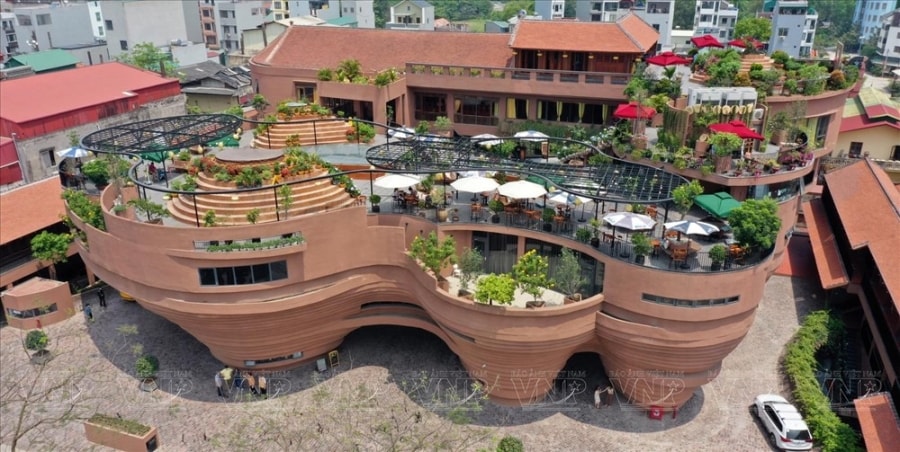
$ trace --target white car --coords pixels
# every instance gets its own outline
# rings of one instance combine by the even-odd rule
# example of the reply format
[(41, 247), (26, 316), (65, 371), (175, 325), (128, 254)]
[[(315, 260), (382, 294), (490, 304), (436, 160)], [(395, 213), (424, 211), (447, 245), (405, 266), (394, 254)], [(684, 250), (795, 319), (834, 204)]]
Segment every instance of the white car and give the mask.
[(773, 394), (765, 394), (755, 397), (753, 409), (768, 433), (771, 444), (776, 447), (783, 450), (810, 450), (813, 446), (813, 440), (807, 425), (798, 410), (783, 397)]

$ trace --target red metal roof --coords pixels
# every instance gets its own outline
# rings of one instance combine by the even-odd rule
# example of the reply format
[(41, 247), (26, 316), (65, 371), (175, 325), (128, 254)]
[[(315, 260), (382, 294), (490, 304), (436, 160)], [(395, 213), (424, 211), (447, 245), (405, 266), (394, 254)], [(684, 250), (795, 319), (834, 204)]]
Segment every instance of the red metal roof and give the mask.
[(40, 231), (60, 221), (60, 216), (65, 214), (64, 202), (61, 198), (62, 190), (59, 177), (53, 177), (33, 183), (11, 190), (0, 195), (0, 246), (35, 232)]
[[(840, 132), (846, 132), (882, 126), (891, 127), (900, 130), (900, 123), (893, 123), (882, 119), (876, 120), (872, 120), (862, 114), (858, 116), (844, 117), (841, 122)], [(898, 142), (900, 142), (900, 135), (898, 135)]]
[(162, 85), (173, 84), (177, 87), (179, 83), (177, 79), (166, 79), (155, 73), (116, 62), (107, 63), (9, 80), (0, 81), (0, 117), (8, 121), (21, 124), (26, 122), (61, 114), (134, 96), (141, 90)]
[(645, 53), (653, 48), (659, 38), (658, 32), (637, 16), (629, 14), (614, 22), (582, 22), (522, 20), (517, 25), (509, 45), (515, 49), (555, 50), (606, 53)]
[(880, 452), (897, 451), (900, 445), (900, 421), (893, 409), (889, 393), (878, 393), (863, 398), (855, 399), (854, 404), (856, 408), (862, 433), (865, 441), (866, 449), (870, 452)]
[(822, 288), (830, 289), (846, 285), (849, 281), (836, 241), (821, 199), (817, 198), (803, 203), (802, 207), (808, 230), (811, 245)]

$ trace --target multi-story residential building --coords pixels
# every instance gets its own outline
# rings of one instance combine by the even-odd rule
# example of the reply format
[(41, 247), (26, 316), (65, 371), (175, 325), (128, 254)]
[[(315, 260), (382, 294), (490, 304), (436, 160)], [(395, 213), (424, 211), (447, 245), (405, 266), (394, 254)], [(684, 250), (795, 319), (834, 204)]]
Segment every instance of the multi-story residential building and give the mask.
[(877, 42), (877, 53), (881, 60), (882, 67), (885, 69), (891, 69), (900, 68), (900, 9), (882, 15), (881, 27), (879, 31)]
[(839, 137), (835, 150), (835, 156), (854, 158), (867, 158), (888, 166), (894, 178), (900, 177), (900, 161), (900, 102), (894, 100), (886, 93), (875, 87), (865, 87), (857, 95), (847, 100), (844, 108)]
[(217, 15), (214, 0), (198, 0), (200, 23), (203, 40), (202, 41), (210, 50), (218, 50), (220, 47), (218, 35), (218, 29), (216, 19)]
[(724, 42), (734, 39), (734, 29), (738, 15), (738, 8), (727, 1), (721, 0), (696, 0), (694, 27), (696, 36), (712, 35)]
[(623, 0), (591, 0), (576, 2), (576, 17), (582, 21), (614, 22), (619, 18), (630, 12), (639, 17), (652, 26), (659, 33), (660, 37), (656, 50), (671, 50), (674, 46), (671, 36), (674, 22), (674, 0), (639, 1)]
[(178, 80), (163, 78), (157, 74), (114, 62), (10, 80), (0, 81), (0, 136), (14, 138), (21, 158), (19, 162), (25, 181), (40, 180), (56, 173), (58, 163), (56, 151), (68, 148), (70, 131), (83, 136), (102, 127), (137, 120), (177, 114), (185, 111), (184, 100)]
[(860, 38), (860, 42), (864, 42), (876, 35), (881, 27), (881, 17), (887, 13), (898, 7), (898, 0), (856, 0), (856, 7), (854, 13), (853, 24), (859, 24)]
[(565, 16), (565, 0), (550, 0), (546, 1), (539, 1), (535, 2), (535, 14), (542, 17), (543, 20), (554, 20), (563, 19)]
[(287, 2), (291, 18), (310, 16), (316, 17), (324, 20), (330, 24), (338, 26), (348, 26), (354, 28), (375, 28), (374, 4), (372, 0), (293, 0)]
[(137, 1), (119, 0), (109, 0), (100, 3), (104, 19), (110, 55), (114, 57), (132, 50), (134, 45), (143, 42), (150, 42), (159, 47), (167, 46), (174, 41), (206, 42), (202, 32), (200, 10), (197, 4), (192, 2), (175, 2), (160, 0)]
[(794, 58), (807, 58), (811, 56), (818, 19), (818, 14), (809, 5), (807, 0), (770, 0), (764, 4), (764, 11), (772, 20), (772, 32), (769, 42), (769, 51), (784, 51)]
[(77, 3), (71, 2), (64, 4), (13, 6), (12, 11), (17, 17), (17, 32), (19, 29), (28, 36), (24, 44), (19, 42), (19, 52), (32, 52), (66, 46), (94, 43), (96, 30), (93, 26), (93, 20), (87, 3)]
[(269, 8), (272, 20), (279, 20), (288, 18), (292, 15), (290, 2), (287, 0), (273, 0)]
[(421, 30), (434, 31), (434, 7), (429, 3), (422, 0), (404, 0), (390, 7), (390, 20), (385, 24), (385, 28), (392, 28), (414, 30)]
[(242, 30), (255, 28), (264, 22), (266, 15), (265, 2), (260, 0), (248, 1), (235, 0), (227, 1), (218, 0), (215, 5), (215, 15), (217, 27), (219, 48), (229, 52), (239, 52), (241, 48)]
[(106, 41), (105, 26), (99, 1), (88, 1), (87, 4), (92, 23), (92, 28), (96, 41)]
[(16, 55), (25, 51), (20, 47), (30, 45), (26, 42), (30, 39), (30, 34), (23, 31), (18, 25), (16, 15), (10, 12), (2, 12), (0, 15), (0, 51), (4, 54), (0, 59), (0, 63), (4, 63), (11, 55)]

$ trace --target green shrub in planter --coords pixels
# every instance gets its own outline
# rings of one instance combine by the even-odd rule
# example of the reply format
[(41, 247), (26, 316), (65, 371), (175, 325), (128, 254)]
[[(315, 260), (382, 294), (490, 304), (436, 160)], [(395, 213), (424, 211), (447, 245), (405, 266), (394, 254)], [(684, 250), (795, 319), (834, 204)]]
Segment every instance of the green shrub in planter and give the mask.
[(159, 361), (154, 355), (144, 355), (136, 360), (135, 365), (136, 373), (139, 378), (151, 378), (155, 376), (159, 368)]
[(26, 336), (25, 347), (29, 350), (40, 352), (44, 350), (49, 344), (49, 338), (45, 332), (40, 330), (31, 330)]
[(98, 425), (133, 435), (138, 436), (142, 436), (148, 433), (151, 429), (151, 428), (135, 421), (105, 415), (97, 413), (93, 415), (88, 421), (89, 423)]
[(524, 445), (521, 439), (513, 436), (507, 435), (502, 438), (499, 443), (496, 449), (496, 452), (524, 452)]

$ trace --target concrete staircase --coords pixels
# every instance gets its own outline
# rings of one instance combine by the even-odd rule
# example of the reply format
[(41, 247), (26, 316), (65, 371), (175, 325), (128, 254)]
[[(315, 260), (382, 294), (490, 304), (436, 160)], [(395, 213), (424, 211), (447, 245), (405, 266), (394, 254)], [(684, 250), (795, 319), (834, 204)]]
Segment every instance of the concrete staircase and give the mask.
[(253, 148), (280, 149), (285, 148), (287, 138), (293, 135), (297, 135), (301, 146), (311, 146), (317, 144), (346, 143), (347, 139), (346, 133), (349, 127), (343, 119), (328, 119), (298, 123), (276, 123), (271, 126), (268, 131), (256, 136), (253, 141)]
[[(223, 226), (249, 224), (246, 214), (253, 209), (259, 209), (258, 223), (276, 221), (279, 217), (284, 220), (284, 210), (282, 206), (276, 213), (276, 196), (279, 204), (283, 201), (276, 193), (277, 187), (243, 194), (202, 194), (206, 190), (223, 190), (222, 185), (201, 172), (197, 177), (198, 185), (196, 196), (180, 196), (169, 201), (167, 206), (172, 218), (180, 222), (191, 225), (197, 225), (194, 202), (196, 198), (196, 211), (199, 215), (201, 226), (206, 212), (211, 210), (215, 212), (218, 224)], [(303, 215), (358, 205), (362, 201), (352, 197), (340, 186), (331, 184), (328, 179), (298, 183), (291, 186), (293, 193), (292, 198), (293, 202), (288, 212), (288, 217)], [(316, 169), (306, 177), (311, 178), (327, 174), (325, 169)]]

